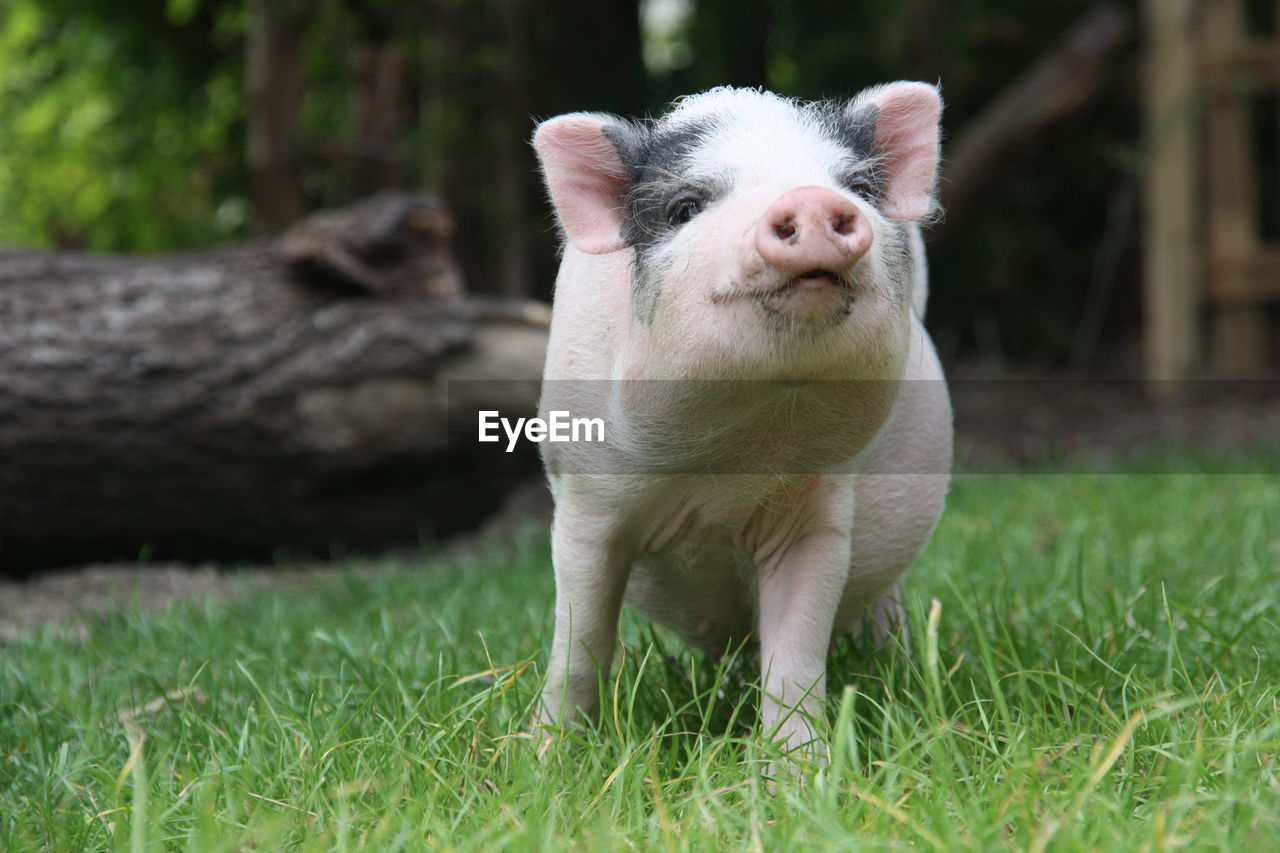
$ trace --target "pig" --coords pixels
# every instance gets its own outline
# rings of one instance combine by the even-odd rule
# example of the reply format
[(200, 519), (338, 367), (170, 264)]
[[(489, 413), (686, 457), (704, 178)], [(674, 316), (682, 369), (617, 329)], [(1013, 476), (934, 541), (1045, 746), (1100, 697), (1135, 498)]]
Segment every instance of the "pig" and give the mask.
[(755, 89), (721, 87), (680, 99), (658, 120), (633, 121), (602, 113), (571, 113), (539, 123), (532, 140), (563, 238), (544, 377), (543, 406), (605, 414), (608, 452), (567, 443), (541, 445), (555, 504), (551, 536), (556, 593), (554, 638), (534, 726), (553, 732), (597, 713), (599, 676), (611, 666), (621, 605), (625, 602), (694, 646), (716, 653), (747, 637), (760, 648), (760, 723), (790, 754), (821, 758), (827, 652), (835, 634), (861, 630), (882, 639), (904, 624), (899, 580), (927, 543), (943, 508), (952, 460), (952, 415), (942, 369), (922, 322), (928, 286), (921, 228), (935, 214), (941, 98), (935, 85), (899, 81), (866, 89), (849, 100), (807, 103)]

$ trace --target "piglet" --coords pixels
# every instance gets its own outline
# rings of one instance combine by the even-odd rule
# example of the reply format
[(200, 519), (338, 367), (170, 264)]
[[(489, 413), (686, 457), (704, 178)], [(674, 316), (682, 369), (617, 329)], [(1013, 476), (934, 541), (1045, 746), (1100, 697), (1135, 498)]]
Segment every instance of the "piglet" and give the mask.
[(899, 81), (868, 89), (847, 101), (803, 103), (754, 89), (720, 88), (680, 99), (661, 119), (636, 122), (597, 112), (565, 114), (539, 124), (533, 141), (564, 239), (544, 379), (544, 408), (588, 410), (606, 422), (606, 446), (548, 442), (541, 447), (555, 501), (552, 542), (556, 592), (554, 640), (536, 724), (553, 728), (597, 712), (599, 675), (611, 665), (623, 601), (696, 646), (716, 652), (745, 637), (760, 644), (762, 726), (798, 754), (825, 754), (820, 739), (827, 653), (834, 635), (867, 626), (879, 637), (903, 623), (899, 580), (929, 539), (943, 506), (951, 464), (952, 416), (942, 370), (922, 322), (928, 287), (920, 224), (934, 213), (941, 101), (935, 86)]

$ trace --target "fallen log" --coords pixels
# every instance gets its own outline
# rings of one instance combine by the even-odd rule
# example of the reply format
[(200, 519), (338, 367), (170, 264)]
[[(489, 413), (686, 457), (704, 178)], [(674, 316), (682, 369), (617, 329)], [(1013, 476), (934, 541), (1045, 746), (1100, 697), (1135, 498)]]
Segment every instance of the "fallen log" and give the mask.
[[(0, 574), (22, 574), (37, 568), (144, 555), (160, 558), (241, 561), (412, 543), (472, 526), (496, 508), (521, 473), (472, 475), (449, 450), (446, 403), (449, 378), (526, 380), (491, 384), (497, 400), (462, 401), (523, 416), (534, 412), (546, 336), (547, 308), (536, 302), (482, 300), (465, 295), (449, 247), (451, 219), (432, 197), (385, 195), (344, 210), (312, 217), (275, 242), (165, 257), (139, 258), (66, 253), (0, 252)], [(484, 397), (490, 383), (468, 382), (465, 393)]]

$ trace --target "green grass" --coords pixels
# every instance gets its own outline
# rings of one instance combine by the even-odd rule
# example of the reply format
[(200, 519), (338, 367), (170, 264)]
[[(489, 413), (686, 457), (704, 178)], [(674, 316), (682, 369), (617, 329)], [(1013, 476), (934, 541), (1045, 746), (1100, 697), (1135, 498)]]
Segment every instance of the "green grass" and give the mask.
[(1106, 475), (1010, 475), (962, 478), (955, 484), (943, 523), (906, 585), (915, 649), (866, 651), (841, 641), (831, 657), (832, 764), (768, 791), (759, 774), (777, 753), (753, 728), (755, 696), (738, 682), (751, 665), (741, 660), (726, 673), (631, 616), (624, 625), (624, 652), (604, 690), (602, 723), (580, 740), (562, 738), (543, 755), (525, 730), (550, 637), (551, 575), (545, 541), (526, 547), (515, 557), (442, 567), (381, 561), (371, 575), (350, 571), (318, 576), (311, 588), (265, 592), (236, 603), (187, 604), (158, 615), (115, 614), (92, 621), (86, 635), (48, 629), (0, 652), (0, 850), (214, 850), (829, 849), (1280, 850), (1280, 477), (1243, 474), (1136, 473)]

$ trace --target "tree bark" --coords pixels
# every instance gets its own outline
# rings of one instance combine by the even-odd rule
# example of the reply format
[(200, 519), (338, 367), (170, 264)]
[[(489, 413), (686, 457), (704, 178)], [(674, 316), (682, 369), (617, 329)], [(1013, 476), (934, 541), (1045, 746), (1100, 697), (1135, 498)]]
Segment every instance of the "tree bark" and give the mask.
[[(333, 547), (373, 548), (445, 534), (479, 522), (524, 475), (514, 471), (475, 476), (457, 439), (451, 454), (447, 413), (467, 403), (524, 417), (534, 411), (545, 340), (546, 308), (540, 304), (464, 297), (448, 243), (453, 222), (433, 198), (384, 195), (345, 210), (315, 215), (274, 242), (188, 255), (134, 258), (64, 253), (0, 252), (0, 573), (145, 554), (182, 559), (260, 560), (278, 553), (328, 554)], [(520, 383), (472, 382), (446, 407), (450, 378), (528, 380)]]
[(275, 233), (299, 217), (305, 208), (296, 159), (296, 137), (303, 93), (302, 43), (304, 28), (304, 9), (295, 2), (281, 3), (277, 0), (251, 0), (248, 10), (249, 28), (246, 44), (247, 124), (247, 158), (255, 227), (261, 232)]

